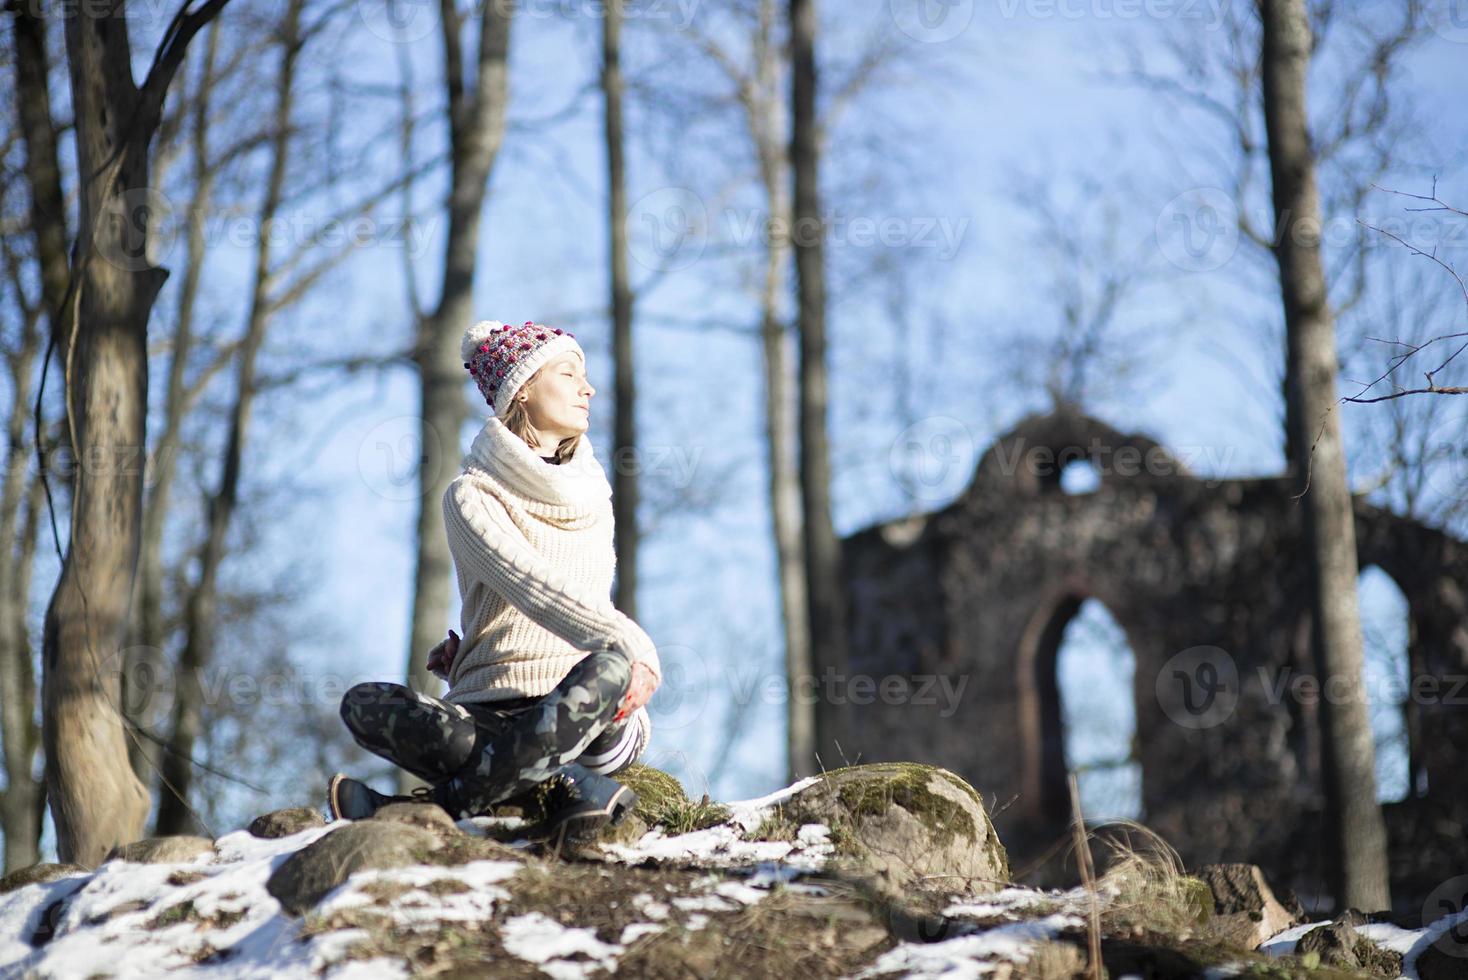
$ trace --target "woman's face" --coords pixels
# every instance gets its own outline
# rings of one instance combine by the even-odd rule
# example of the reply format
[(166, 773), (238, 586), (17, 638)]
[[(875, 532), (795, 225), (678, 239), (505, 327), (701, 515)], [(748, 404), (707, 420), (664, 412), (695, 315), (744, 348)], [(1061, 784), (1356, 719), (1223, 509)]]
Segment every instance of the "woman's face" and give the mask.
[(550, 440), (549, 449), (563, 440), (588, 431), (590, 399), (596, 392), (587, 379), (581, 357), (574, 352), (566, 352), (545, 365), (538, 374), (534, 384), (527, 387), (525, 406), (531, 428)]

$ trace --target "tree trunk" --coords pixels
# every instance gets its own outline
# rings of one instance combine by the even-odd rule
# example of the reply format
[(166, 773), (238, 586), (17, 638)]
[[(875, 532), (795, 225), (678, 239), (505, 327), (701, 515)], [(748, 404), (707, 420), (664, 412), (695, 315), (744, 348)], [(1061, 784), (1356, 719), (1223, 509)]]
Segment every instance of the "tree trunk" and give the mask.
[(1306, 110), (1306, 77), (1310, 59), (1311, 34), (1304, 0), (1261, 0), (1263, 35), (1263, 97), (1273, 189), (1276, 244), (1287, 336), (1287, 380), (1295, 481), (1304, 501), (1304, 521), (1311, 573), (1314, 653), (1327, 696), (1321, 700), (1326, 790), (1331, 822), (1337, 904), (1370, 911), (1390, 908), (1386, 832), (1376, 794), (1373, 741), (1363, 679), (1362, 641), (1357, 603), (1357, 559), (1352, 508), (1335, 386), (1338, 367), (1334, 331), (1320, 253), (1320, 213)]
[[(792, 134), (790, 153), (794, 177), (794, 241), (801, 357), (799, 399), (800, 467), (812, 665), (819, 673), (816, 690), (835, 695), (829, 702), (817, 699), (816, 762), (827, 770), (843, 763), (841, 743), (846, 725), (846, 661), (847, 629), (841, 569), (840, 543), (832, 523), (827, 413), (824, 232), (820, 208), (818, 122), (816, 112), (817, 73), (814, 48), (817, 25), (815, 0), (790, 0), (792, 67)], [(806, 693), (797, 688), (792, 698)]]
[[(761, 294), (761, 334), (764, 370), (768, 488), (776, 556), (789, 695), (799, 690), (800, 678), (812, 676), (807, 586), (802, 555), (801, 505), (792, 365), (794, 361), (780, 307), (790, 243), (781, 236), (772, 236), (767, 247)], [(755, 46), (755, 81), (745, 103), (772, 227), (788, 227), (790, 219), (789, 170), (783, 142), (786, 129), (781, 97), (784, 61), (773, 29), (778, 14), (776, 0), (761, 0)], [(787, 695), (787, 782), (815, 773), (815, 705)]]
[[(17, 115), (22, 139), (31, 231), (35, 242), (41, 288), (40, 309), (24, 309), (25, 327), (20, 348), (12, 359), (12, 408), (7, 427), (7, 466), (0, 506), (0, 668), (0, 732), (8, 785), (0, 799), (0, 819), (5, 841), (5, 872), (33, 864), (39, 859), (39, 843), (46, 801), (44, 782), (31, 775), (42, 743), (42, 732), (35, 720), (36, 686), (26, 614), (44, 489), (37, 475), (26, 485), (30, 464), (45, 465), (53, 458), (43, 450), (34, 454), (41, 462), (31, 459), (27, 440), (34, 425), (30, 384), (35, 356), (40, 346), (39, 319), (43, 312), (50, 327), (56, 330), (69, 276), (66, 241), (68, 237), (55, 123), (51, 115), (49, 86), (51, 69), (47, 53), (46, 26), (35, 7), (21, 4), (13, 12)], [(11, 268), (18, 303), (24, 304), (25, 294), (17, 270)], [(25, 525), (19, 526), (22, 497), (25, 501)]]
[(140, 542), (148, 385), (146, 340), (149, 316), (168, 273), (147, 260), (149, 145), (159, 123), (164, 97), (192, 36), (223, 7), (225, 0), (210, 0), (195, 11), (180, 12), (156, 55), (142, 88), (134, 83), (124, 3), (114, 0), (90, 16), (65, 18), (79, 185), (78, 247), (69, 292), (52, 327), (61, 351), (74, 466), (69, 547), (45, 617), (42, 663), (43, 736), (47, 786), (60, 860), (95, 867), (113, 845), (138, 839), (145, 824), (149, 797), (130, 766), (121, 706), (121, 652), (125, 641)]
[[(258, 236), (250, 307), (239, 357), (236, 394), (218, 488), (208, 501), (206, 538), (201, 555), (199, 577), (184, 606), (184, 644), (179, 660), (167, 754), (163, 755), (156, 833), (160, 835), (208, 833), (187, 801), (192, 777), (194, 747), (200, 736), (203, 713), (202, 675), (212, 660), (215, 646), (218, 575), (225, 553), (225, 543), (238, 500), (242, 463), (255, 391), (256, 360), (269, 327), (272, 254), (269, 235)], [(283, 58), (276, 79), (276, 109), (272, 135), (272, 157), (265, 197), (259, 215), (259, 227), (268, 229), (278, 216), (288, 170), (296, 68), (301, 48), (300, 24), (304, 0), (291, 0), (278, 36)]]
[[(433, 314), (420, 319), (415, 346), (421, 384), (419, 507), (412, 612), (406, 670), (407, 684), (416, 690), (439, 691), (440, 681), (426, 669), (426, 654), (441, 638), (453, 590), (451, 557), (442, 518), (441, 499), (458, 470), (459, 432), (466, 415), (463, 369), (459, 349), (463, 333), (471, 323), (473, 278), (478, 249), (480, 221), (486, 188), (504, 135), (508, 94), (508, 51), (513, 5), (498, 2), (481, 4), (478, 62), (474, 93), (465, 92), (460, 15), (453, 0), (440, 0), (440, 23), (444, 47), (451, 162), (448, 229), (439, 302)], [(406, 794), (423, 782), (403, 769), (398, 772), (399, 793)]]
[[(8, 462), (0, 498), (0, 731), (8, 786), (0, 796), (0, 826), (5, 838), (5, 872), (37, 862), (44, 796), (43, 783), (32, 775), (42, 737), (35, 719), (36, 693), (30, 643), (25, 624), (41, 499), (40, 479), (32, 476), (28, 487), (26, 478), (31, 472), (27, 447), (27, 429), (32, 424), (30, 382), (39, 345), (39, 308), (24, 310), (25, 322), (19, 350), (11, 357), (12, 393), (6, 448)], [(22, 501), (25, 505), (25, 524), (20, 524)]]
[[(178, 297), (178, 307), (164, 405), (163, 427), (152, 452), (155, 462), (154, 481), (146, 498), (137, 592), (124, 685), (136, 684), (137, 690), (125, 690), (125, 709), (131, 722), (160, 737), (162, 733), (150, 695), (158, 688), (153, 680), (169, 669), (165, 651), (163, 535), (169, 507), (182, 426), (187, 413), (186, 372), (193, 343), (193, 316), (205, 259), (205, 217), (212, 207), (215, 171), (208, 158), (210, 93), (221, 25), (217, 21), (208, 27), (199, 89), (192, 104), (193, 124), (190, 135), (195, 181), (186, 224), (186, 257)], [(148, 780), (163, 767), (157, 744), (142, 736), (130, 744), (131, 760), (139, 777)]]
[(628, 273), (626, 229), (626, 200), (623, 123), (623, 83), (620, 64), (621, 4), (607, 4), (603, 19), (603, 63), (602, 82), (605, 104), (605, 128), (609, 189), (609, 212), (608, 217), (614, 387), (613, 491), (615, 547), (617, 564), (615, 605), (631, 618), (636, 618), (637, 561), (640, 537), (637, 517), (639, 500), (639, 469), (636, 453), (635, 378), (632, 333), (633, 300)]

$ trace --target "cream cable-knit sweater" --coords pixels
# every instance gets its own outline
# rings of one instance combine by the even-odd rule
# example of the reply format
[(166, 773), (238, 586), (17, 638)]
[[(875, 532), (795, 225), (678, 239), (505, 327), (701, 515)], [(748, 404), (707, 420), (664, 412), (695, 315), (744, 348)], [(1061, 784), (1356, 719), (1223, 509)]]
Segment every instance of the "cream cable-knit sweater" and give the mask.
[[(473, 441), (460, 475), (451, 482), (442, 500), (446, 530), (462, 600), (461, 647), (450, 669), (448, 702), (465, 703), (544, 695), (556, 686), (572, 667), (592, 651), (617, 647), (648, 665), (660, 683), (662, 672), (654, 643), (642, 628), (613, 605), (609, 597), (616, 563), (610, 485), (585, 433), (572, 457), (558, 466), (546, 462), (492, 415)], [(645, 737), (651, 732), (645, 707), (635, 715)]]

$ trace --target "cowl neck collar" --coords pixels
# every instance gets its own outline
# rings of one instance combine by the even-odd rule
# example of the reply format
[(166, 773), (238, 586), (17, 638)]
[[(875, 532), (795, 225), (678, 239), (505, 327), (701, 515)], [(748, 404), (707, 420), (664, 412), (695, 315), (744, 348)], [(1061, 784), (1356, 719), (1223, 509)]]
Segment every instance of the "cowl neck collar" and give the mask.
[(583, 433), (571, 458), (558, 465), (546, 461), (523, 440), (510, 431), (498, 417), (490, 416), (474, 439), (464, 462), (465, 467), (477, 467), (500, 481), (517, 494), (555, 510), (554, 516), (563, 518), (586, 514), (605, 502), (611, 495), (611, 488), (588, 435)]

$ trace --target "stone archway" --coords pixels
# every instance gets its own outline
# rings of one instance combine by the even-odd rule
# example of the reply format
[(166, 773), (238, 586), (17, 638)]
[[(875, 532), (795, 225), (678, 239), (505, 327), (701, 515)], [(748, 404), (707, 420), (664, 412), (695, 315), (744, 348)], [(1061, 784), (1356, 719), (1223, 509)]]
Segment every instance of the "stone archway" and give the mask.
[[(842, 542), (855, 670), (906, 678), (915, 689), (923, 676), (963, 680), (964, 696), (948, 715), (919, 699), (862, 710), (854, 749), (865, 760), (918, 759), (954, 769), (982, 790), (998, 810), (995, 823), (1023, 865), (1028, 840), (1041, 847), (1065, 829), (1053, 786), (1056, 760), (1041, 652), (1085, 597), (1100, 599), (1125, 633), (1135, 656), (1136, 732), (1145, 817), (1190, 863), (1249, 859), (1287, 882), (1321, 873), (1317, 828), (1321, 804), (1317, 712), (1278, 682), (1309, 671), (1307, 581), (1299, 513), (1285, 478), (1204, 479), (1158, 442), (1070, 411), (1026, 418), (988, 448), (964, 492), (948, 508), (866, 528)], [(1394, 871), (1410, 877), (1411, 848), (1468, 866), (1468, 845), (1443, 839), (1444, 814), (1468, 813), (1468, 784), (1456, 776), (1468, 761), (1468, 708), (1450, 702), (1452, 678), (1468, 676), (1468, 544), (1358, 500), (1356, 513), (1361, 565), (1380, 565), (1409, 598), (1412, 674), (1441, 682), (1438, 698), (1417, 704), (1415, 726), (1429, 793), (1387, 808), (1394, 841), (1419, 841), (1392, 858)], [(1200, 727), (1171, 716), (1154, 688), (1179, 659), (1201, 650), (1220, 650), (1237, 683), (1227, 715)], [(1092, 492), (1066, 494), (1059, 477), (1070, 460), (1088, 460), (1100, 476)]]

